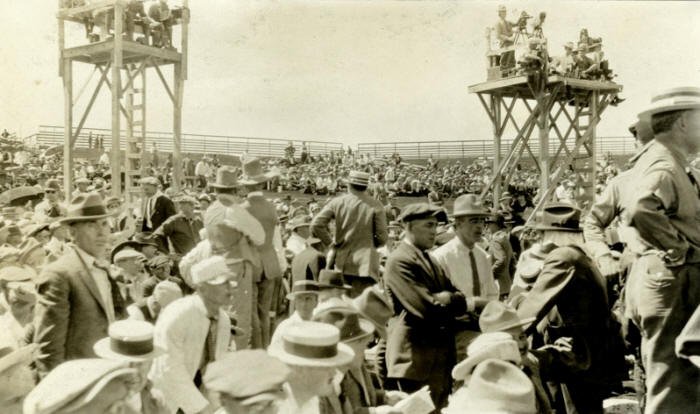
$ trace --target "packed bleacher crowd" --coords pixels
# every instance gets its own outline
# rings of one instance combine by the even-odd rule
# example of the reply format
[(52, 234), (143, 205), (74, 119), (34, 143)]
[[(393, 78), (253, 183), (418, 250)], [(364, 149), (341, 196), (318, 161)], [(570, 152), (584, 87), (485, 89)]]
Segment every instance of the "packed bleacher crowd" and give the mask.
[[(0, 233), (0, 412), (51, 413), (525, 413), (696, 412), (698, 401), (698, 371), (700, 204), (697, 176), (687, 158), (700, 149), (700, 88), (677, 88), (655, 98), (633, 127), (640, 149), (621, 174), (609, 163), (600, 166), (598, 198), (590, 205), (577, 202), (577, 183), (565, 178), (541, 212), (528, 222), (536, 196), (534, 172), (521, 168), (496, 206), (480, 197), (491, 170), (483, 161), (463, 165), (430, 159), (424, 168), (405, 164), (398, 155), (382, 161), (344, 152), (318, 158), (289, 155), (271, 163), (245, 155), (239, 168), (186, 158), (184, 188), (177, 193), (167, 184), (172, 161), (152, 159), (151, 174), (140, 179), (142, 198), (131, 204), (110, 195), (109, 157), (94, 164), (78, 163), (74, 190), (66, 198), (58, 172), (61, 157), (31, 154), (13, 158), (23, 166), (8, 172)], [(318, 178), (336, 179), (328, 198), (303, 196), (304, 183), (311, 182), (318, 196)], [(417, 197), (401, 207), (386, 196), (400, 188)], [(443, 208), (447, 198), (454, 198), (451, 209)], [(279, 194), (280, 188), (297, 192)]]

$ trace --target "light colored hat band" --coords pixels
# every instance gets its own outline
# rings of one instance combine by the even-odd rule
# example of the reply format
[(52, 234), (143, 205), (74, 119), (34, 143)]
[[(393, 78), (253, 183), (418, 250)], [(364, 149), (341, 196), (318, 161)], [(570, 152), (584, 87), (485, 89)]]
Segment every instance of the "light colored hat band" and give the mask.
[(324, 346), (312, 345), (305, 345), (289, 341), (285, 339), (283, 345), (286, 352), (292, 355), (299, 357), (313, 359), (323, 359), (336, 357), (338, 353), (337, 345), (333, 344)]
[(154, 340), (150, 339), (139, 341), (126, 341), (114, 338), (110, 338), (110, 349), (115, 352), (123, 355), (134, 356), (138, 356), (150, 354), (154, 350), (153, 341)]

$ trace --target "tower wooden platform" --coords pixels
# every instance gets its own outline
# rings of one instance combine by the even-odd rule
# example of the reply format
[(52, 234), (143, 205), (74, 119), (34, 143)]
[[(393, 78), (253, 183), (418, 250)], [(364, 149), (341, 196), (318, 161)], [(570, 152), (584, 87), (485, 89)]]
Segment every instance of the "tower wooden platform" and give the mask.
[[(540, 210), (543, 204), (549, 200), (563, 173), (572, 164), (579, 182), (584, 188), (588, 199), (592, 199), (595, 194), (596, 166), (596, 127), (602, 115), (622, 86), (614, 82), (586, 80), (555, 75), (545, 77), (540, 75), (524, 75), (490, 81), (470, 86), (468, 90), (478, 96), (493, 126), (494, 147), (493, 174), (489, 184), (482, 192), (482, 196), (492, 189), (494, 197), (494, 208), (498, 205), (502, 184), (508, 185), (519, 161), (524, 158), (532, 158), (540, 173), (540, 197), (535, 208), (535, 212)], [(513, 136), (510, 146), (504, 152), (502, 146), (503, 138)], [(534, 152), (532, 148), (536, 141), (538, 149)]]
[[(128, 202), (139, 192), (138, 179), (143, 175), (145, 167), (143, 156), (146, 152), (147, 74), (149, 69), (156, 73), (172, 103), (173, 117), (173, 186), (178, 189), (181, 182), (181, 133), (183, 89), (187, 74), (188, 31), (189, 17), (188, 0), (184, 0), (178, 18), (173, 21), (173, 28), (180, 26), (180, 44), (178, 49), (156, 47), (129, 40), (122, 35), (125, 29), (124, 18), (127, 8), (126, 0), (104, 0), (77, 7), (65, 7), (65, 0), (59, 0), (58, 18), (59, 74), (63, 79), (64, 95), (64, 186), (68, 199), (72, 190), (73, 180), (73, 147), (103, 86), (107, 85), (111, 99), (111, 171), (112, 193), (116, 196), (122, 196), (122, 184), (121, 173), (124, 172), (124, 190)], [(84, 39), (85, 44), (67, 45), (66, 24), (84, 24), (97, 11), (105, 12), (113, 31), (113, 36), (91, 43)], [(74, 122), (77, 100), (89, 84), (91, 78), (85, 79), (77, 98), (74, 93), (74, 62), (94, 66), (93, 74), (97, 73), (100, 77), (89, 99), (76, 126)], [(172, 81), (167, 81), (163, 69), (167, 65), (173, 65)], [(121, 156), (121, 144), (120, 139), (123, 124), (125, 143), (124, 157)]]

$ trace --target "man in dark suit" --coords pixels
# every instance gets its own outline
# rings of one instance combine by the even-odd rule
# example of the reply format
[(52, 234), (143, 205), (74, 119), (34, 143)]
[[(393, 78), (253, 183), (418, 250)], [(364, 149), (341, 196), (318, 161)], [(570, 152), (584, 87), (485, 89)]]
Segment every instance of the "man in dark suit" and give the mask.
[(533, 322), (523, 327), (527, 334), (536, 330), (544, 335), (545, 346), (532, 352), (538, 356), (543, 378), (561, 385), (554, 394), (554, 408), (558, 411), (567, 412), (572, 408), (581, 413), (603, 413), (603, 399), (620, 389), (622, 377), (626, 375), (623, 344), (619, 324), (615, 321), (609, 306), (605, 280), (591, 259), (579, 248), (583, 243), (579, 224), (580, 210), (570, 205), (558, 203), (545, 206), (540, 222), (533, 227), (540, 232), (544, 242), (556, 242), (560, 246), (549, 253), (545, 259), (540, 273), (527, 295), (518, 306), (518, 317), (522, 320), (533, 318)]
[(192, 250), (200, 241), (200, 231), (203, 227), (202, 220), (195, 215), (194, 208), (196, 204), (196, 200), (191, 196), (183, 195), (175, 200), (179, 209), (179, 213), (168, 218), (162, 225), (158, 227), (154, 233), (155, 239), (159, 242), (161, 251), (169, 251), (178, 260)]
[[(349, 175), (348, 193), (330, 201), (314, 219), (311, 225), (311, 231), (312, 235), (321, 239), (325, 246), (331, 246), (335, 252), (335, 262), (330, 264), (343, 272), (346, 281), (352, 286), (350, 297), (356, 297), (367, 287), (379, 281), (380, 274), (379, 270), (380, 256), (376, 249), (386, 244), (388, 238), (387, 219), (384, 208), (379, 201), (372, 198), (366, 191), (369, 185), (369, 173), (354, 171)], [(335, 237), (332, 241), (328, 226), (331, 220), (335, 221)]]
[(440, 266), (426, 251), (434, 246), (439, 221), (447, 222), (446, 212), (441, 208), (418, 202), (405, 207), (399, 219), (405, 226), (405, 237), (388, 257), (384, 279), (394, 305), (394, 318), (391, 322), (387, 341), (386, 358), (389, 379), (394, 380), (401, 391), (413, 392), (429, 384), (433, 402), (438, 410), (446, 406), (451, 389), (451, 371), (456, 361), (455, 338), (456, 330), (456, 317), (467, 314), (466, 298), (451, 283)]
[(144, 210), (142, 215), (143, 219), (143, 223), (141, 227), (141, 231), (153, 232), (166, 220), (177, 213), (174, 204), (166, 195), (159, 191), (159, 187), (160, 183), (156, 177), (144, 177), (140, 182), (143, 192), (143, 197), (147, 200), (144, 204)]
[(266, 182), (272, 178), (272, 174), (264, 172), (260, 158), (251, 158), (242, 161), (243, 175), (239, 181), (247, 193), (246, 198), (242, 205), (262, 226), (265, 233), (265, 240), (263, 244), (257, 247), (262, 263), (262, 273), (257, 281), (257, 309), (260, 328), (258, 337), (253, 339), (253, 345), (257, 348), (265, 348), (269, 345), (271, 338), (271, 328), (270, 313), (276, 286), (281, 286), (281, 279), (286, 266), (279, 225), (279, 221), (275, 205), (265, 198), (262, 192)]
[(34, 343), (45, 344), (41, 350), (47, 357), (35, 361), (40, 378), (65, 360), (95, 357), (93, 346), (96, 341), (108, 335), (108, 325), (124, 315), (123, 303), (116, 283), (110, 276), (108, 269), (109, 263), (105, 260), (110, 244), (110, 226), (105, 217), (109, 215), (98, 193), (86, 193), (73, 199), (62, 222), (69, 226), (74, 243), (68, 246), (64, 254), (54, 262), (44, 267), (37, 285), (39, 300), (36, 307)]

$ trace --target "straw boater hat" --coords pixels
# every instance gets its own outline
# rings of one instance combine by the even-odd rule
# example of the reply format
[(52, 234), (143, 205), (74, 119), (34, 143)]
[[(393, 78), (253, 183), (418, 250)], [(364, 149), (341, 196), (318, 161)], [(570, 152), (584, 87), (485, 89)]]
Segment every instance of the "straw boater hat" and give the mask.
[(681, 110), (700, 109), (700, 88), (696, 87), (685, 86), (668, 89), (652, 97), (651, 101), (651, 105), (639, 114), (639, 119), (649, 118), (653, 115), (666, 112)]
[(116, 321), (109, 325), (108, 332), (108, 337), (99, 340), (94, 344), (93, 349), (96, 355), (105, 359), (130, 362), (142, 362), (151, 360), (163, 354), (164, 350), (154, 346), (153, 340), (154, 334), (154, 326), (148, 322), (128, 319), (126, 320)]
[(217, 171), (216, 180), (212, 183), (208, 183), (209, 187), (221, 189), (234, 189), (239, 187), (237, 176), (237, 171), (233, 167), (227, 166), (221, 166)]
[(269, 181), (278, 174), (274, 172), (264, 172), (261, 160), (258, 158), (250, 158), (252, 159), (247, 159), (242, 162), (243, 175), (240, 180), (240, 185), (254, 185)]
[(304, 321), (286, 327), (282, 334), (282, 344), (278, 346), (273, 346), (268, 349), (268, 353), (286, 363), (294, 366), (334, 368), (348, 365), (354, 359), (354, 352), (349, 346), (340, 342), (340, 330), (335, 326), (320, 322)]
[(580, 225), (580, 220), (581, 210), (571, 204), (565, 203), (551, 203), (544, 206), (539, 222), (531, 227), (536, 230), (560, 231), (575, 232), (582, 232)]
[(206, 283), (212, 285), (219, 285), (229, 281), (236, 284), (233, 280), (234, 273), (232, 265), (236, 263), (243, 263), (242, 258), (233, 263), (229, 262), (222, 256), (212, 256), (199, 262), (192, 266), (191, 273), (192, 283), (196, 285)]
[(112, 213), (108, 212), (102, 200), (102, 197), (97, 193), (87, 193), (76, 196), (66, 208), (66, 216), (60, 219), (61, 223), (69, 224), (77, 222), (93, 221), (112, 216)]
[(535, 391), (531, 380), (516, 366), (511, 363), (496, 359), (488, 359), (479, 364), (475, 369), (469, 383), (452, 396), (448, 407), (441, 411), (445, 414), (481, 414), (485, 413), (532, 414), (537, 413)]
[(140, 178), (139, 183), (141, 185), (147, 185), (156, 186), (156, 187), (160, 185), (160, 181), (155, 177), (151, 176), (148, 177)]
[(52, 370), (27, 396), (24, 402), (23, 409), (24, 414), (48, 414), (58, 412), (73, 412), (93, 401), (110, 382), (118, 377), (136, 375), (138, 371), (134, 368), (129, 368), (127, 362), (93, 358), (72, 360), (62, 363)]
[(348, 184), (351, 184), (359, 186), (367, 187), (369, 186), (370, 174), (365, 172), (359, 171), (351, 171), (348, 177)]
[(517, 343), (510, 334), (503, 332), (491, 332), (479, 334), (469, 345), (467, 349), (467, 358), (462, 361), (453, 368), (452, 373), (452, 377), (459, 381), (464, 381), (468, 379), (477, 365), (485, 360), (493, 358), (518, 364), (521, 362), (521, 355)]

